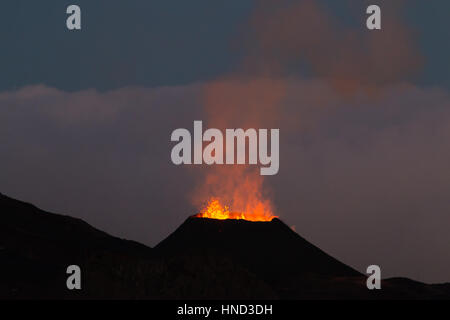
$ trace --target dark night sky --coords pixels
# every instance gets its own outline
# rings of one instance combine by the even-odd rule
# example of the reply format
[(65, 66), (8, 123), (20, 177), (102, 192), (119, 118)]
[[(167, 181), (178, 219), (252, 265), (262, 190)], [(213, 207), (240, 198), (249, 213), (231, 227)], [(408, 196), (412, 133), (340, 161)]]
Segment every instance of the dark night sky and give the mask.
[[(364, 1), (279, 1), (273, 10), (266, 10), (271, 1), (85, 1), (36, 1), (4, 0), (0, 12), (0, 166), (0, 192), (35, 204), (46, 210), (78, 217), (109, 233), (154, 246), (196, 210), (189, 198), (209, 168), (176, 167), (170, 161), (170, 132), (179, 127), (192, 128), (193, 120), (204, 119), (214, 109), (203, 99), (213, 83), (224, 84), (225, 93), (214, 93), (212, 97), (234, 103), (230, 108), (244, 109), (255, 93), (236, 89), (244, 78), (258, 89), (282, 89), (283, 97), (276, 102), (276, 121), (281, 133), (280, 173), (264, 181), (272, 191), (274, 203), (281, 218), (303, 236), (332, 255), (362, 271), (370, 264), (380, 264), (384, 276), (405, 276), (429, 282), (450, 281), (450, 169), (450, 40), (448, 24), (449, 1), (399, 1), (395, 9), (380, 1), (386, 21), (373, 55), (360, 47), (370, 47), (369, 34), (364, 28)], [(69, 32), (65, 27), (65, 8), (74, 2), (82, 7), (82, 32)], [(282, 11), (280, 3), (288, 7), (303, 3), (317, 16), (299, 21), (295, 10)], [(270, 127), (274, 120), (261, 110), (261, 126)], [(335, 25), (313, 20), (324, 16), (333, 18)], [(343, 84), (352, 83), (351, 89), (342, 89)], [(308, 32), (312, 25), (318, 32)]]

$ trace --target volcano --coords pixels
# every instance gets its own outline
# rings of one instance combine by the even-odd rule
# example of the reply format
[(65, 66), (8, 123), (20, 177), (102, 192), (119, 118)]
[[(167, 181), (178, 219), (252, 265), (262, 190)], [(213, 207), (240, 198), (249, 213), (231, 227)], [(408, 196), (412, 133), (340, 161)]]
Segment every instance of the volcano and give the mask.
[(301, 274), (316, 274), (322, 276), (348, 277), (362, 275), (358, 272), (328, 255), (304, 239), (293, 231), (280, 220), (276, 218), (269, 222), (257, 222), (231, 219), (223, 220), (193, 217), (188, 218), (177, 230), (155, 247), (155, 253), (164, 256), (187, 255), (191, 256), (196, 255), (225, 256), (241, 263), (254, 272), (262, 276), (272, 278), (289, 277)]
[[(301, 298), (324, 297), (331, 293), (330, 297), (336, 294), (335, 288), (328, 288), (329, 292), (316, 292), (314, 285), (320, 283), (320, 287), (339, 279), (348, 279), (347, 283), (352, 287), (357, 283), (354, 289), (362, 288), (365, 283), (365, 279), (360, 273), (330, 256), (304, 239), (277, 218), (270, 221), (260, 222), (233, 219), (221, 220), (191, 216), (174, 232), (154, 248), (154, 254), (161, 258), (179, 257), (184, 260), (200, 264), (206, 261), (212, 262), (220, 269), (212, 271), (218, 275), (232, 272), (221, 267), (221, 261), (231, 261), (233, 265), (247, 271), (273, 290), (276, 297), (281, 298)], [(265, 294), (256, 293), (256, 297), (266, 298)], [(342, 282), (338, 287), (342, 290)], [(293, 288), (292, 283), (297, 283)]]
[[(258, 299), (329, 299), (450, 298), (450, 284), (429, 285), (402, 278), (382, 280), (382, 290), (367, 291), (364, 275), (327, 254), (301, 237), (277, 218), (265, 222), (228, 219), (224, 220), (190, 217), (176, 230), (153, 249), (138, 243), (113, 237), (78, 219), (46, 212), (34, 206), (0, 194), (0, 298), (15, 299), (31, 298), (36, 299), (54, 298), (60, 299)], [(66, 267), (72, 264), (79, 265), (82, 271), (82, 290), (69, 291), (66, 287)]]

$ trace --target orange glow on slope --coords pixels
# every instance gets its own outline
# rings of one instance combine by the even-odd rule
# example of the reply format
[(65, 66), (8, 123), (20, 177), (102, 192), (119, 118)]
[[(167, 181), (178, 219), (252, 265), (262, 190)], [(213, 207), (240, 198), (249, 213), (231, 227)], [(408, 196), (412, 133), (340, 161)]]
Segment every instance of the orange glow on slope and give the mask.
[(230, 211), (228, 206), (223, 206), (218, 199), (213, 198), (208, 201), (207, 207), (206, 205), (199, 214), (195, 215), (195, 217), (202, 218), (207, 218), (223, 220), (228, 219), (241, 219), (251, 221), (270, 221), (275, 218), (278, 216), (273, 215), (269, 208), (267, 208), (264, 204), (260, 202), (256, 204), (253, 208), (249, 208), (244, 212), (234, 212)]

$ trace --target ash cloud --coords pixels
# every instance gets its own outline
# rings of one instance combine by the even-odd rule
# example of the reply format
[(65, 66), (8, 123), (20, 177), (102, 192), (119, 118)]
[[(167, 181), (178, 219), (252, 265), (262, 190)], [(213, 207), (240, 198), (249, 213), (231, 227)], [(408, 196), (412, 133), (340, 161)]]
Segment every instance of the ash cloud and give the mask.
[(343, 93), (350, 93), (362, 88), (369, 90), (379, 86), (405, 80), (421, 71), (422, 57), (414, 41), (415, 31), (405, 23), (401, 13), (404, 6), (403, 2), (382, 1), (383, 12), (382, 19), (383, 31), (368, 31), (365, 27), (365, 15), (360, 14), (365, 11), (367, 4), (360, 1), (348, 1), (341, 4), (347, 4), (349, 11), (355, 11), (355, 16), (352, 20), (356, 25), (352, 25), (336, 18), (321, 1), (308, 0), (298, 1), (278, 1), (268, 0), (259, 2), (245, 27), (243, 41), (247, 53), (240, 66), (240, 71), (249, 74), (255, 74), (273, 77), (295, 76), (300, 71), (305, 71), (315, 77), (319, 77), (328, 81)]

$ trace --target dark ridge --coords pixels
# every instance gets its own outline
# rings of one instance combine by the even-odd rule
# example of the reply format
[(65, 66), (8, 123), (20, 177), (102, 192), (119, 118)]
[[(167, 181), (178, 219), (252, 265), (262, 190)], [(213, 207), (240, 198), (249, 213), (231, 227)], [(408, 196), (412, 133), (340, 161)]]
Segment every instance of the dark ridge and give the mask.
[[(109, 235), (76, 218), (45, 212), (30, 204), (0, 195), (0, 299), (240, 299), (450, 299), (450, 284), (429, 285), (403, 278), (395, 278), (382, 281), (382, 290), (370, 291), (366, 288), (366, 277), (327, 254), (301, 237), (278, 219), (267, 222), (252, 222), (241, 220), (219, 220), (190, 217), (174, 232), (153, 249), (133, 241), (123, 240)], [(82, 272), (82, 291), (71, 291), (66, 288), (66, 267), (72, 264), (80, 265)]]
[[(46, 212), (30, 204), (0, 195), (0, 298), (87, 298), (107, 296), (112, 297), (127, 297), (133, 294), (129, 289), (119, 293), (118, 288), (124, 285), (130, 275), (121, 275), (127, 268), (134, 271), (136, 263), (143, 264), (151, 258), (151, 249), (137, 242), (124, 240), (111, 236), (104, 232), (94, 228), (82, 220), (62, 215)], [(81, 292), (72, 292), (66, 289), (66, 270), (68, 266), (74, 264), (80, 266), (83, 271), (84, 287)]]
[[(130, 248), (139, 251), (147, 252), (151, 249), (137, 242), (116, 238), (91, 226), (83, 220), (64, 215), (55, 214), (44, 211), (31, 204), (10, 198), (0, 194), (1, 221), (0, 230), (2, 231), (1, 240), (6, 241), (5, 235), (13, 234), (17, 237), (16, 240), (20, 240), (29, 239), (27, 241), (39, 243), (41, 242), (58, 244), (67, 248), (78, 249), (85, 248), (111, 250), (130, 250)], [(18, 236), (22, 235), (21, 239)]]

